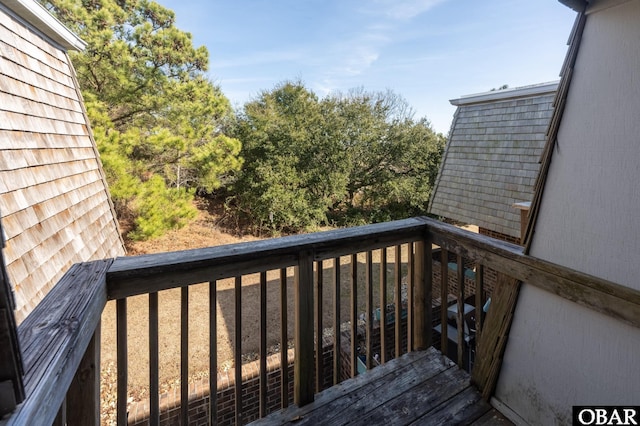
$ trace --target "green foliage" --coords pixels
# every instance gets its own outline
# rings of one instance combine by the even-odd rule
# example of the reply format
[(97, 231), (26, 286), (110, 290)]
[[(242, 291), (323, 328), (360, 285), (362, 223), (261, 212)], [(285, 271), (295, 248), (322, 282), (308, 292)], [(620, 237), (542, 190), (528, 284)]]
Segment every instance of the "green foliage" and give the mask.
[(192, 203), (193, 195), (188, 191), (181, 189), (167, 188), (162, 178), (155, 174), (147, 181), (142, 184), (139, 190), (139, 194), (134, 204), (134, 210), (138, 213), (135, 222), (136, 227), (128, 236), (135, 240), (147, 239), (159, 236), (167, 229), (179, 228), (187, 224), (189, 220), (196, 217), (197, 211)]
[[(191, 197), (194, 191), (210, 193), (227, 183), (228, 176), (241, 168), (240, 142), (223, 134), (227, 121), (233, 119), (231, 106), (219, 89), (204, 76), (208, 65), (208, 53), (205, 47), (194, 48), (190, 34), (175, 28), (175, 13), (150, 0), (49, 0), (42, 3), (89, 44), (84, 52), (71, 54), (83, 93), (115, 204), (121, 214), (133, 214), (137, 228), (132, 234), (138, 238), (153, 236), (167, 229), (184, 224), (186, 219), (193, 216), (191, 210), (180, 207), (173, 209), (161, 204), (175, 201), (179, 204)], [(176, 217), (159, 218), (170, 213)], [(155, 207), (163, 212), (152, 212)]]
[(242, 155), (246, 161), (234, 187), (237, 207), (259, 230), (298, 231), (330, 223), (351, 224), (394, 219), (424, 213), (437, 172), (444, 145), (444, 136), (434, 133), (425, 119), (415, 121), (406, 102), (393, 92), (373, 93), (357, 90), (320, 99), (299, 82), (285, 82), (246, 104), (235, 129), (235, 136), (243, 141)]
[(317, 97), (300, 83), (287, 82), (280, 85), (270, 92), (264, 92), (255, 100), (245, 105), (244, 112), (237, 121), (236, 136), (243, 141), (242, 156), (246, 163), (238, 176), (235, 188), (238, 208), (247, 215), (258, 229), (269, 229), (273, 231), (293, 231), (312, 227), (325, 222), (328, 208), (333, 204), (335, 195), (342, 192), (346, 183), (339, 141), (330, 134), (330, 125), (326, 121), (328, 117)]
[(444, 136), (434, 133), (426, 119), (414, 120), (412, 110), (404, 99), (392, 92), (367, 92), (358, 88), (345, 94), (337, 94), (330, 98), (336, 110), (336, 119), (342, 131), (341, 136), (349, 166), (348, 195), (343, 201), (343, 208), (335, 219), (341, 223), (368, 223), (402, 218), (426, 213), (426, 208), (437, 173), (445, 141)]
[[(131, 216), (134, 224), (133, 230), (127, 235), (135, 240), (157, 237), (167, 230), (181, 227), (197, 215), (197, 211), (193, 205), (193, 193), (184, 189), (168, 188), (162, 176), (144, 173), (144, 163), (132, 161), (130, 155), (139, 140), (139, 133), (133, 129), (123, 133), (112, 128), (110, 122), (92, 95), (86, 101), (88, 114), (94, 124), (94, 135), (100, 142), (99, 149), (107, 179), (111, 183), (110, 190), (116, 211), (121, 218)], [(143, 180), (138, 176), (146, 176), (149, 180)]]

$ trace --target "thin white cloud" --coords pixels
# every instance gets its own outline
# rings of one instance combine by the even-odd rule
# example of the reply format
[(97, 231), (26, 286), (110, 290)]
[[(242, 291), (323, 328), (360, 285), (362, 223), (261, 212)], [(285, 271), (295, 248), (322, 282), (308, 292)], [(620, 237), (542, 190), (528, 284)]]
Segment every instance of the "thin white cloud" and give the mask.
[(428, 11), (440, 3), (441, 3), (447, 0), (374, 0), (373, 13), (380, 14), (396, 20), (408, 20)]
[(297, 61), (305, 58), (305, 52), (301, 49), (293, 49), (291, 50), (276, 50), (257, 52), (253, 52), (247, 56), (241, 56), (225, 60), (215, 61), (215, 68), (228, 68), (252, 66), (274, 63)]

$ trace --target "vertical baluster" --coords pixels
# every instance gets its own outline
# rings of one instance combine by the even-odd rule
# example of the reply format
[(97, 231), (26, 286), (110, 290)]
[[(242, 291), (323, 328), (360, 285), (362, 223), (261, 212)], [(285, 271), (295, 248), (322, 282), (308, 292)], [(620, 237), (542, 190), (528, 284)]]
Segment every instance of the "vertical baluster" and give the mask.
[(188, 390), (189, 386), (188, 379), (188, 335), (189, 329), (188, 325), (189, 299), (189, 287), (184, 285), (181, 289), (181, 373), (181, 417), (182, 425), (188, 425)]
[(296, 405), (303, 406), (313, 401), (315, 388), (313, 380), (314, 372), (314, 313), (313, 262), (313, 256), (311, 252), (305, 251), (299, 254), (298, 266), (296, 270), (295, 299), (295, 347), (294, 380), (294, 401)]
[(351, 308), (350, 312), (351, 328), (351, 338), (350, 359), (351, 365), (351, 377), (355, 377), (357, 374), (357, 364), (358, 360), (357, 355), (357, 320), (358, 322), (357, 313), (357, 281), (358, 265), (357, 254), (353, 254), (351, 257)]
[(209, 282), (209, 362), (210, 366), (209, 379), (209, 388), (210, 392), (209, 407), (209, 424), (213, 425), (217, 424), (217, 372), (218, 368), (217, 363), (217, 288), (216, 281)]
[(402, 311), (402, 296), (401, 291), (402, 271), (401, 246), (398, 244), (395, 248), (395, 278), (394, 282), (395, 288), (395, 358), (399, 358), (402, 353), (402, 340), (401, 325), (402, 321), (401, 317)]
[(457, 362), (460, 367), (464, 367), (463, 358), (465, 347), (464, 331), (465, 327), (464, 318), (464, 264), (462, 256), (458, 254), (457, 259), (457, 274), (458, 282), (457, 305), (457, 316), (456, 321), (458, 345), (457, 358)]
[(333, 369), (333, 381), (334, 385), (339, 383), (341, 380), (341, 310), (340, 287), (341, 281), (340, 258), (338, 257), (334, 259), (333, 277), (334, 303), (334, 346)]
[(414, 278), (415, 274), (414, 265), (414, 254), (413, 250), (414, 244), (411, 242), (407, 243), (408, 261), (407, 286), (407, 352), (412, 352), (414, 345), (414, 333), (413, 329), (414, 325), (414, 314), (413, 310), (414, 306)]
[(431, 239), (427, 237), (424, 241), (416, 242), (415, 246), (414, 277), (415, 275), (414, 283), (415, 287), (414, 292), (414, 349), (419, 350), (425, 349), (432, 345), (432, 281), (433, 277), (432, 272), (432, 246)]
[(73, 426), (100, 426), (100, 355), (101, 325), (99, 321), (93, 335), (84, 353), (72, 380), (60, 409), (60, 425)]
[(448, 251), (441, 247), (441, 296), (440, 294), (441, 302), (441, 351), (444, 355), (448, 355), (448, 303)]
[(316, 339), (316, 354), (315, 358), (316, 368), (316, 392), (321, 392), (323, 388), (323, 380), (324, 376), (323, 371), (323, 305), (323, 262), (319, 260), (316, 264), (316, 284), (317, 292), (315, 312), (316, 312), (316, 322), (317, 326)]
[(149, 305), (149, 356), (150, 400), (150, 426), (159, 425), (159, 351), (158, 336), (159, 332), (158, 327), (158, 292), (149, 293), (148, 299)]
[(281, 357), (280, 361), (281, 367), (281, 406), (283, 409), (288, 407), (289, 395), (288, 391), (289, 387), (288, 358), (288, 326), (287, 303), (287, 269), (283, 267), (280, 271), (280, 302), (281, 324)]
[(387, 247), (381, 249), (380, 272), (380, 326), (381, 362), (382, 364), (386, 363), (387, 357), (387, 339), (386, 335), (387, 317), (386, 313), (387, 301)]
[(116, 306), (116, 313), (117, 317), (116, 321), (117, 335), (117, 423), (120, 425), (127, 425), (127, 419), (128, 380), (128, 359), (127, 336), (127, 299), (117, 299)]
[(241, 308), (242, 304), (242, 277), (238, 275), (235, 279), (235, 308), (234, 312), (235, 318), (235, 343), (234, 354), (235, 376), (235, 421), (236, 425), (242, 425), (242, 312)]
[(259, 417), (265, 417), (267, 412), (267, 329), (267, 274), (265, 270), (260, 273), (260, 345), (259, 352), (260, 356), (259, 365)]
[(366, 254), (366, 328), (366, 366), (369, 371), (373, 366), (372, 356), (373, 348), (373, 323), (372, 319), (373, 299), (373, 276), (372, 266), (373, 262), (371, 249)]
[(475, 303), (475, 316), (476, 338), (476, 345), (478, 345), (483, 324), (483, 320), (482, 316), (483, 312), (483, 303), (484, 281), (484, 266), (478, 262), (476, 266), (475, 282), (476, 286)]

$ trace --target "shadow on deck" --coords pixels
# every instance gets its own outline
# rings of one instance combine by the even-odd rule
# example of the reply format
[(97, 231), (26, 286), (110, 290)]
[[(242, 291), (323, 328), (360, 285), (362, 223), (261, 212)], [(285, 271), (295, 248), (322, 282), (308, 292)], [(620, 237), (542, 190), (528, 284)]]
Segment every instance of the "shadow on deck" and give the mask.
[(490, 406), (470, 384), (470, 376), (433, 347), (428, 350), (410, 353), (324, 391), (317, 395), (314, 402), (302, 407), (292, 406), (250, 424), (253, 425), (282, 425), (286, 424), (305, 425), (367, 425), (382, 424), (386, 426), (399, 425), (457, 425), (461, 424), (482, 425), (502, 424), (507, 425), (512, 423)]

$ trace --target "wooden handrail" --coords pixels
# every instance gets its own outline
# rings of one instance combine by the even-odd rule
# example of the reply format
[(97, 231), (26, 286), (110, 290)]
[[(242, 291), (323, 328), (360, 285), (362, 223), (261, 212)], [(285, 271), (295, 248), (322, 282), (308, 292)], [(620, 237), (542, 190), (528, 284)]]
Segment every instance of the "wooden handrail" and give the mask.
[[(409, 266), (413, 318), (408, 330), (416, 329), (407, 349), (422, 348), (431, 344), (431, 311), (432, 243), (442, 248), (442, 280), (447, 283), (447, 251), (458, 255), (458, 281), (464, 282), (463, 258), (476, 263), (476, 309), (482, 301), (483, 270), (490, 269), (535, 286), (629, 324), (640, 328), (640, 291), (523, 254), (521, 247), (467, 231), (427, 218), (422, 217), (387, 223), (211, 248), (123, 258), (74, 265), (40, 304), (18, 328), (26, 371), (25, 378), (26, 399), (8, 420), (6, 424), (40, 424), (52, 422), (67, 395), (82, 395), (80, 404), (97, 407), (95, 383), (88, 386), (89, 392), (68, 392), (78, 368), (90, 368), (97, 352), (100, 315), (108, 299), (118, 299), (122, 309), (118, 310), (119, 325), (126, 326), (126, 297), (207, 282), (215, 290), (215, 280), (230, 277), (236, 278), (236, 289), (240, 288), (242, 275), (280, 269), (281, 300), (286, 301), (286, 267), (296, 267), (295, 297), (296, 323), (295, 401), (300, 404), (311, 402), (315, 389), (313, 377), (316, 366), (314, 355), (323, 334), (314, 328), (314, 262), (332, 259), (335, 285), (340, 285), (340, 256), (351, 255), (352, 273), (357, 274), (357, 253), (367, 253), (367, 317), (372, 314), (371, 250), (381, 249), (385, 260), (380, 262), (386, 271), (386, 249), (406, 244), (414, 257)], [(351, 326), (352, 344), (356, 333), (356, 304), (352, 301)], [(118, 363), (124, 369), (117, 373), (124, 378), (119, 385), (126, 392), (126, 357)], [(120, 421), (126, 421), (126, 399), (120, 406)], [(386, 274), (380, 276), (380, 289), (387, 289)], [(399, 293), (400, 277), (394, 274), (394, 290)], [(483, 330), (482, 317), (477, 315), (477, 330)], [(340, 330), (335, 329), (335, 344), (340, 345)], [(381, 345), (385, 348), (387, 336), (381, 329)], [(118, 332), (126, 345), (126, 328)], [(446, 290), (443, 286), (441, 296), (446, 307)], [(446, 327), (442, 327), (443, 344), (446, 344)], [(394, 341), (398, 346), (401, 335), (397, 330)], [(157, 339), (154, 320), (151, 340)], [(158, 305), (154, 295), (149, 302), (152, 307)], [(381, 325), (386, 324), (385, 312), (381, 312)], [(339, 299), (339, 288), (335, 287), (331, 292)], [(262, 292), (266, 291), (264, 276), (261, 280)], [(356, 360), (352, 349), (351, 360), (354, 369)], [(382, 304), (386, 303), (385, 292), (381, 291)], [(280, 335), (287, 338), (286, 325)], [(382, 349), (381, 356), (384, 363), (387, 354)], [(157, 403), (152, 411), (158, 419)], [(396, 309), (396, 323), (402, 312)], [(459, 295), (465, 296), (460, 284)], [(401, 252), (396, 247), (396, 260)], [(371, 340), (366, 346), (371, 353)], [(266, 397), (262, 388), (261, 401)]]
[(537, 258), (524, 254), (522, 247), (458, 228), (427, 218), (422, 218), (434, 243), (443, 248), (461, 255), (466, 259), (474, 261), (518, 280), (535, 286), (636, 327), (640, 327), (640, 291)]
[(116, 258), (108, 272), (108, 299), (118, 299), (193, 284), (286, 267), (297, 266), (300, 252), (310, 251), (313, 261), (323, 260), (422, 239), (426, 224), (419, 217), (404, 220), (329, 231), (207, 248), (146, 255), (123, 257)]
[[(79, 406), (77, 410), (67, 410), (67, 424), (99, 424), (99, 375), (95, 361), (84, 356), (87, 351), (92, 355), (99, 353), (99, 338), (93, 339), (99, 329), (100, 318), (106, 302), (106, 272), (112, 260), (74, 264), (17, 329), (23, 350), (26, 398), (7, 421), (8, 425), (52, 424), (76, 375), (84, 361), (88, 362), (82, 379), (77, 381), (79, 386), (83, 386), (82, 391), (72, 393), (82, 399), (66, 401), (69, 406)], [(88, 411), (94, 416), (85, 417)]]

